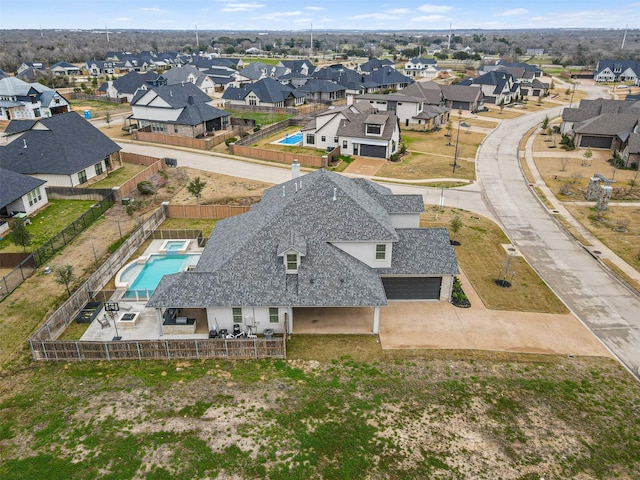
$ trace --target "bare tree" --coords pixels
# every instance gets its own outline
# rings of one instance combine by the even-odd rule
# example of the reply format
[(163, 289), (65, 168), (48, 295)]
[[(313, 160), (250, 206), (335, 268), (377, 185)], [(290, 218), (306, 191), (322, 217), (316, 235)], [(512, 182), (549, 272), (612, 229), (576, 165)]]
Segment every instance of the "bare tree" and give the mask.
[(56, 283), (64, 285), (69, 296), (71, 296), (70, 286), (76, 279), (73, 273), (73, 266), (67, 264), (65, 265), (55, 266), (53, 270)]
[(569, 159), (567, 156), (563, 156), (561, 160), (561, 171), (565, 171), (569, 161)]

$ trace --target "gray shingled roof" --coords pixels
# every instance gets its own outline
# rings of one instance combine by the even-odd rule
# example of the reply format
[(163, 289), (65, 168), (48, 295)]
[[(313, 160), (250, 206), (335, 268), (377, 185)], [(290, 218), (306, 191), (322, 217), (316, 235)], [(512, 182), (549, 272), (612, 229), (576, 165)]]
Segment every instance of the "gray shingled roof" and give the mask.
[(25, 175), (0, 167), (0, 177), (2, 189), (0, 187), (0, 208), (3, 208), (39, 186), (43, 185), (46, 181)]
[(586, 135), (615, 135), (621, 132), (630, 132), (638, 123), (640, 117), (640, 113), (636, 114), (603, 114), (580, 123), (576, 124), (573, 129), (575, 133)]
[(384, 275), (442, 275), (446, 274), (455, 275), (460, 274), (454, 250), (451, 245), (447, 228), (418, 228), (414, 229), (396, 229), (400, 240), (393, 245), (392, 264), (390, 269), (380, 269), (379, 274)]
[[(319, 170), (264, 191), (263, 199), (247, 213), (226, 219), (217, 223), (194, 272), (184, 272), (163, 277), (149, 302), (149, 307), (266, 306), (288, 305), (297, 306), (372, 306), (386, 304), (385, 292), (377, 270), (368, 266), (334, 246), (331, 242), (394, 242), (394, 258), (389, 274), (401, 273), (402, 267), (409, 270), (405, 273), (426, 275), (457, 273), (455, 258), (445, 230), (424, 234), (421, 229), (396, 230), (391, 223), (389, 212), (420, 212), (424, 208), (420, 195), (395, 196), (387, 189), (365, 180), (348, 178), (325, 170)], [(304, 252), (297, 275), (286, 274), (283, 260), (280, 256), (290, 245)], [(417, 246), (401, 246), (398, 242), (415, 240)], [(414, 261), (407, 257), (415, 252), (417, 256)], [(438, 258), (440, 250), (445, 258)]]
[(244, 99), (250, 92), (254, 92), (262, 103), (276, 103), (283, 102), (289, 98), (303, 98), (304, 94), (287, 85), (282, 84), (277, 81), (270, 78), (265, 78), (251, 84), (245, 85), (241, 88), (228, 88), (222, 96), (223, 99), (236, 100)]
[[(70, 175), (94, 165), (103, 160), (109, 155), (122, 149), (118, 145), (74, 111), (39, 120), (34, 127), (9, 144), (0, 148), (0, 166), (24, 174), (55, 174)], [(38, 129), (39, 125), (43, 126), (47, 129)]]

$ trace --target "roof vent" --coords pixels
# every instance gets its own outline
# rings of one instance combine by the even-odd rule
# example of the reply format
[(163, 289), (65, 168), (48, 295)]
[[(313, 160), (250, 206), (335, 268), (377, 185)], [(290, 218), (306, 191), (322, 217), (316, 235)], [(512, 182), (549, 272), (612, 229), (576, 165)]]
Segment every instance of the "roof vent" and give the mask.
[(300, 165), (297, 159), (294, 159), (291, 166), (292, 172), (292, 179), (297, 179), (300, 175)]
[(194, 104), (194, 100), (193, 96), (189, 95), (187, 101), (189, 105), (193, 105)]
[(333, 196), (332, 200), (335, 201), (337, 200), (337, 189), (335, 186), (333, 189)]
[(27, 143), (26, 139), (23, 139), (23, 148), (27, 148)]

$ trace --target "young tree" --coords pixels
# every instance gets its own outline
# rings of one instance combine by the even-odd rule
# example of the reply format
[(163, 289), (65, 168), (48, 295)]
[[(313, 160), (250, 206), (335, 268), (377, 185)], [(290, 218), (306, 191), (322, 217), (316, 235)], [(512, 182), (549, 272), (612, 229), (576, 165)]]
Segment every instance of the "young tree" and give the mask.
[(561, 160), (561, 171), (566, 171), (566, 168), (569, 161), (569, 159), (567, 156), (563, 156)]
[(198, 199), (201, 195), (203, 190), (207, 183), (201, 180), (199, 176), (194, 178), (187, 186), (187, 191), (193, 195)]
[(70, 289), (70, 285), (75, 281), (75, 277), (73, 273), (73, 265), (63, 265), (55, 266), (53, 270), (56, 283), (64, 285), (66, 289), (69, 296), (71, 295)]
[(452, 238), (451, 243), (454, 245), (459, 245), (459, 242), (455, 240), (455, 238), (457, 234), (463, 226), (462, 221), (459, 216), (454, 216), (456, 217), (452, 218), (449, 224), (449, 227), (453, 235)]
[(546, 133), (548, 128), (549, 128), (550, 120), (548, 116), (545, 116), (544, 121), (543, 119), (541, 127), (543, 131), (544, 132)]
[(110, 128), (111, 119), (111, 115), (108, 109), (105, 114), (105, 121), (107, 124), (107, 128)]
[(591, 162), (591, 158), (593, 157), (593, 153), (591, 147), (587, 147), (586, 151), (583, 154), (583, 161), (582, 165), (585, 166), (589, 166)]
[(450, 146), (451, 144), (452, 128), (452, 123), (451, 119), (448, 119), (446, 126), (448, 140), (448, 144), (446, 145)]
[(505, 106), (505, 102), (503, 97), (500, 101), (499, 106), (500, 110), (500, 114), (502, 114)]
[(27, 228), (25, 223), (23, 219), (19, 218), (14, 218), (9, 221), (10, 235), (10, 239), (12, 243), (18, 246), (22, 246), (25, 253), (26, 252), (26, 248), (31, 242), (31, 233)]
[(628, 181), (629, 187), (629, 193), (631, 193), (633, 189), (638, 183), (638, 177), (640, 173), (640, 170), (636, 169), (636, 170), (632, 178)]

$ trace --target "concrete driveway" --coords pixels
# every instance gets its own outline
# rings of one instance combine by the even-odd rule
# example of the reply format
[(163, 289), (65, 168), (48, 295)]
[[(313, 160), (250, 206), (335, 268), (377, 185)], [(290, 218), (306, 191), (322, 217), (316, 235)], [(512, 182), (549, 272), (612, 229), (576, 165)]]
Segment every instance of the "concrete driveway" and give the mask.
[(380, 341), (383, 349), (470, 349), (524, 353), (590, 356), (612, 356), (607, 349), (572, 313), (564, 315), (490, 310), (486, 309), (464, 275), (459, 275), (466, 293), (472, 304), (471, 308), (458, 308), (446, 302), (421, 302), (393, 301), (381, 309), (380, 332)]

